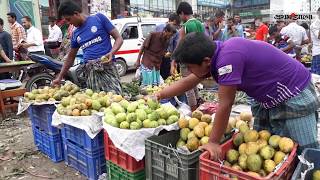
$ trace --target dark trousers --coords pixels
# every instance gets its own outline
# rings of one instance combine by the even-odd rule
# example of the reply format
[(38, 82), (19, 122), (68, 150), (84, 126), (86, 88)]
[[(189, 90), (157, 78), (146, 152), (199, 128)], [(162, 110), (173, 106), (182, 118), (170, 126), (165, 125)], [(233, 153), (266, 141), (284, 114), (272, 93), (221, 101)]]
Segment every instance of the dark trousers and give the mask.
[(0, 80), (5, 79), (11, 79), (11, 74), (9, 73), (0, 73)]
[(45, 42), (44, 45), (45, 50), (45, 54), (52, 57), (52, 54), (50, 49), (52, 49), (59, 48), (61, 44), (61, 42)]
[[(6, 73), (0, 73), (0, 80), (7, 79), (11, 79), (11, 74), (8, 72), (4, 72)], [(1, 59), (0, 58), (0, 63), (4, 63), (5, 62)]]
[(170, 58), (166, 58), (164, 57), (163, 56), (162, 61), (160, 68), (160, 73), (161, 77), (165, 80), (166, 79), (170, 76), (171, 60)]
[(34, 52), (28, 52), (32, 54), (44, 55), (46, 54), (42, 51), (38, 51)]

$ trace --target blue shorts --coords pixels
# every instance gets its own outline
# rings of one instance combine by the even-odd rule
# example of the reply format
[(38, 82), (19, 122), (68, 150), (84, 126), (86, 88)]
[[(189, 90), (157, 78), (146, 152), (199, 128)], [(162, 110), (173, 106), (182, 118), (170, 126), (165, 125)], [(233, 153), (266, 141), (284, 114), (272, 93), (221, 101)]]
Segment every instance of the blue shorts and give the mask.
[(142, 64), (141, 63), (140, 70), (142, 78), (142, 85), (144, 86), (153, 85), (151, 86), (156, 86), (160, 85), (160, 70), (156, 70), (155, 68), (151, 69), (149, 69)]

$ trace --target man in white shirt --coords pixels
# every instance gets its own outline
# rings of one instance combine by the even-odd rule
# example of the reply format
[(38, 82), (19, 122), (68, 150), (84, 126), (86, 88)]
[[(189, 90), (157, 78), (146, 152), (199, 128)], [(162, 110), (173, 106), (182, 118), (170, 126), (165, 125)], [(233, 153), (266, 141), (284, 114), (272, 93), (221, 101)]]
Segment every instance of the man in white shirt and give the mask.
[(51, 56), (52, 56), (50, 49), (54, 49), (60, 47), (60, 45), (62, 41), (62, 32), (60, 28), (56, 25), (56, 21), (55, 17), (49, 17), (49, 22), (50, 24), (48, 28), (49, 30), (49, 34), (48, 39), (46, 39), (44, 44), (45, 50), (46, 55)]
[(295, 46), (296, 59), (297, 58), (299, 60), (302, 47), (301, 46), (305, 44), (308, 44), (310, 41), (307, 34), (306, 30), (301, 26), (296, 23), (296, 21), (295, 16), (291, 16), (289, 20), (289, 24), (281, 29), (280, 34), (288, 36), (293, 42)]
[(316, 74), (320, 75), (320, 7), (317, 12), (318, 16), (318, 18), (311, 24), (310, 28), (310, 32), (312, 43), (312, 54), (313, 58), (312, 59), (311, 72)]
[(30, 53), (39, 54), (44, 54), (43, 36), (42, 35), (41, 31), (34, 27), (32, 24), (31, 18), (28, 16), (24, 16), (22, 19), (22, 24), (24, 28), (25, 28), (27, 32), (27, 36), (26, 41), (21, 42), (19, 45), (20, 46), (24, 47), (22, 48), (27, 48)]

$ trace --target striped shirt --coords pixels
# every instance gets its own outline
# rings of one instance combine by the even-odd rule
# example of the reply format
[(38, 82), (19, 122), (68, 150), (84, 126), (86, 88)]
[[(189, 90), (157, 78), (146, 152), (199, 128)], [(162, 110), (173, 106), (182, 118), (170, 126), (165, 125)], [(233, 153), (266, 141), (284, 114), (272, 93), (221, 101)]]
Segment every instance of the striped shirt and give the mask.
[(13, 47), (16, 48), (17, 48), (18, 44), (21, 43), (22, 40), (26, 40), (26, 34), (25, 30), (22, 25), (21, 26), (18, 22), (14, 22), (16, 23), (12, 24), (10, 28), (11, 28), (11, 32)]

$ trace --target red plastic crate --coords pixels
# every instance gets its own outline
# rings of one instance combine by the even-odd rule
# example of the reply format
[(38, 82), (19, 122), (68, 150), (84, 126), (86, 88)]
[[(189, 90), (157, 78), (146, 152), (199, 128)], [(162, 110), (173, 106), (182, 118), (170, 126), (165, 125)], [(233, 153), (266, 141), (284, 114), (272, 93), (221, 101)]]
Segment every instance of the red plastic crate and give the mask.
[(143, 170), (145, 166), (145, 162), (143, 158), (141, 161), (136, 161), (134, 158), (127, 154), (123, 152), (119, 149), (115, 147), (112, 141), (109, 137), (106, 131), (104, 131), (104, 135), (105, 153), (106, 160), (109, 160), (115, 164), (126, 170), (131, 173), (134, 173)]
[[(290, 179), (295, 169), (295, 166), (297, 163), (296, 153), (297, 149), (297, 145), (296, 143), (293, 149), (287, 159), (278, 171), (269, 174), (268, 176), (264, 177), (255, 177), (248, 174), (249, 173), (242, 172), (220, 164), (219, 162), (215, 162), (209, 159), (209, 154), (207, 151), (203, 153), (200, 155), (199, 166), (200, 170), (199, 171), (199, 180), (217, 180), (215, 179), (224, 180), (230, 180), (231, 176), (235, 176), (240, 180), (259, 180), (282, 179)], [(232, 148), (233, 148), (233, 143), (232, 138), (222, 145), (221, 144), (222, 155), (225, 160), (225, 155), (228, 150)], [(231, 175), (230, 177), (226, 175)]]

